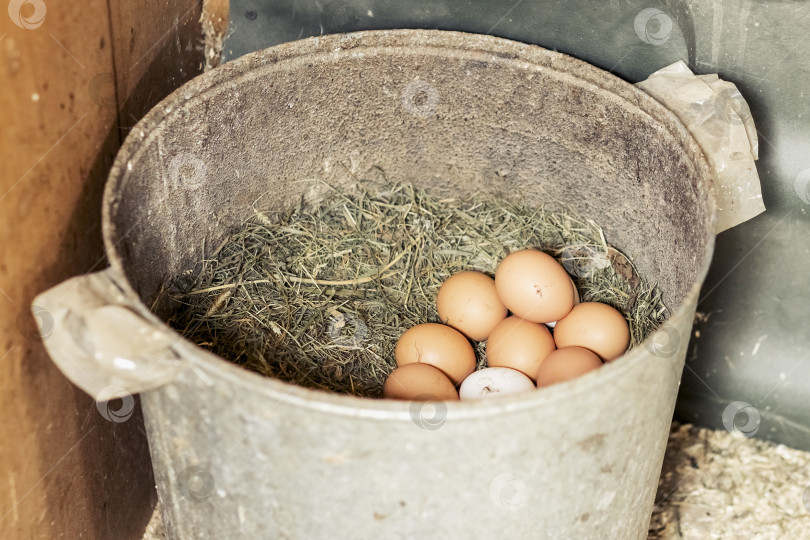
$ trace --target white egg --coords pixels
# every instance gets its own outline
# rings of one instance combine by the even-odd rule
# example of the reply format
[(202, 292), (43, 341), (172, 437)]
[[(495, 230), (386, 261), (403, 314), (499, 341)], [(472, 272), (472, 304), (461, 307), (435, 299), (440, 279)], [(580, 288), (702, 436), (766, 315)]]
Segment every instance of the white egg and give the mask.
[(503, 395), (527, 392), (536, 390), (535, 385), (529, 377), (516, 370), (503, 367), (491, 367), (476, 371), (465, 378), (460, 387), (459, 394), (461, 400), (485, 398), (497, 395)]

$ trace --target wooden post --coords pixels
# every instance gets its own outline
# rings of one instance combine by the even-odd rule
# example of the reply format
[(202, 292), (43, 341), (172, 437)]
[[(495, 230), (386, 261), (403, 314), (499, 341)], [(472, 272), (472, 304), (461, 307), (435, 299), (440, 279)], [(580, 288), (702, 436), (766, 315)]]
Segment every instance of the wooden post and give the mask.
[[(160, 99), (202, 70), (205, 63), (200, 0), (145, 0), (138, 2), (10, 0), (0, 13), (0, 412), (0, 531), (7, 538), (140, 538), (156, 501), (150, 462), (139, 408), (121, 411), (126, 419), (117, 419), (68, 382), (52, 364), (37, 337), (37, 323), (45, 329), (53, 322), (45, 312), (33, 317), (28, 305), (35, 294), (73, 275), (106, 267), (100, 235), (100, 204), (102, 188), (114, 154), (136, 121)], [(113, 411), (123, 405), (111, 403)]]

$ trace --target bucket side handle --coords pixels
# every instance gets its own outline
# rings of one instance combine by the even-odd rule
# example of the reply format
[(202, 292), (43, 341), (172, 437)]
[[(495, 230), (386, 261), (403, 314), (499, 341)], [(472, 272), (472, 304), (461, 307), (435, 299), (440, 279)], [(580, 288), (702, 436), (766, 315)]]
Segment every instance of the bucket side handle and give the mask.
[(39, 323), (40, 338), (53, 361), (68, 379), (99, 402), (156, 388), (169, 383), (190, 364), (175, 350), (181, 338), (141, 316), (126, 297), (114, 278), (115, 272), (110, 268), (102, 271), (72, 278), (38, 295), (33, 301), (32, 310)]

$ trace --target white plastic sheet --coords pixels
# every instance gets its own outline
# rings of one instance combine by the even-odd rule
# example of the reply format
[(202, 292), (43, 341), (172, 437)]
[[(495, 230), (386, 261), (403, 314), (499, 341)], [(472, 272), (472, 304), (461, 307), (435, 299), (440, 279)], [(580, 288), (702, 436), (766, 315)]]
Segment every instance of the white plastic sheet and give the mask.
[(758, 138), (754, 122), (747, 103), (733, 83), (720, 79), (717, 74), (694, 75), (683, 61), (679, 61), (652, 74), (636, 85), (668, 108), (681, 120), (700, 145), (714, 171), (718, 208), (716, 231), (718, 233), (752, 218), (765, 210), (763, 203), (759, 178), (754, 162), (758, 157)]

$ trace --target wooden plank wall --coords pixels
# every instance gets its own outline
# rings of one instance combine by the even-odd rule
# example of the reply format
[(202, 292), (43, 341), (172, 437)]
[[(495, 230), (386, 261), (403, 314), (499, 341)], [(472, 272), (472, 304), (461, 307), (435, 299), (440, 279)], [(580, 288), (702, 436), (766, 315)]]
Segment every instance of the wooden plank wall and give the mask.
[(202, 70), (204, 60), (200, 20), (201, 0), (144, 0), (139, 2), (44, 0), (10, 0), (0, 9), (0, 412), (0, 536), (4, 538), (139, 538), (155, 504), (154, 484), (139, 408), (124, 423), (106, 420), (91, 399), (71, 385), (53, 366), (35, 335), (35, 324), (50, 325), (48, 314), (41, 314), (36, 322), (27, 308), (35, 294), (69, 277), (105, 267), (99, 224), (101, 192), (110, 164), (129, 128), (152, 106), (172, 90)]

